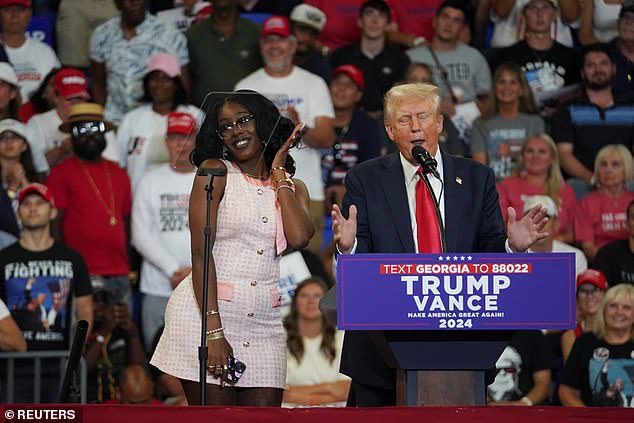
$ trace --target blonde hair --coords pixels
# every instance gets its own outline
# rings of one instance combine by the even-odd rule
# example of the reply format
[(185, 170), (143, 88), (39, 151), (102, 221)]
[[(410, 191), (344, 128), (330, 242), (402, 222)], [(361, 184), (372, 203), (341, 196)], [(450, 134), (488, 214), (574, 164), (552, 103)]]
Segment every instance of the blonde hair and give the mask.
[[(634, 309), (634, 286), (628, 283), (620, 283), (610, 288), (606, 291), (599, 310), (594, 320), (592, 330), (598, 338), (604, 338), (606, 333), (605, 318), (605, 310), (607, 306), (619, 300), (624, 299), (628, 300)], [(632, 323), (630, 333), (630, 341), (634, 341), (634, 325)]]
[(625, 174), (625, 182), (631, 181), (634, 177), (634, 165), (632, 155), (628, 148), (621, 144), (609, 144), (600, 149), (595, 159), (594, 166), (594, 171), (591, 180), (591, 185), (598, 185), (599, 183), (598, 173), (600, 163), (605, 157), (613, 154), (619, 157), (624, 166)]
[(499, 110), (499, 107), (495, 93), (495, 82), (501, 77), (503, 73), (509, 73), (519, 82), (522, 88), (522, 93), (519, 97), (518, 102), (518, 108), (519, 112), (533, 115), (538, 113), (538, 112), (532, 90), (527, 81), (522, 69), (517, 64), (509, 62), (501, 64), (496, 70), (493, 77), (494, 82), (491, 90), (491, 94), (488, 99), (486, 110), (482, 114), (482, 119), (489, 119), (497, 115)]
[(543, 141), (547, 144), (552, 161), (549, 169), (545, 187), (544, 194), (552, 198), (559, 210), (562, 200), (559, 193), (564, 185), (564, 179), (560, 167), (557, 148), (555, 142), (548, 134), (543, 133), (539, 133), (528, 136), (522, 146), (520, 157), (515, 173), (518, 174), (524, 170), (523, 155), (529, 142), (534, 139), (538, 139)]
[(408, 84), (397, 85), (391, 88), (386, 94), (384, 100), (384, 119), (386, 124), (391, 123), (394, 118), (394, 114), (399, 105), (405, 101), (411, 99), (419, 99), (428, 102), (433, 112), (436, 117), (440, 115), (440, 101), (439, 88), (434, 85), (426, 83), (414, 83)]

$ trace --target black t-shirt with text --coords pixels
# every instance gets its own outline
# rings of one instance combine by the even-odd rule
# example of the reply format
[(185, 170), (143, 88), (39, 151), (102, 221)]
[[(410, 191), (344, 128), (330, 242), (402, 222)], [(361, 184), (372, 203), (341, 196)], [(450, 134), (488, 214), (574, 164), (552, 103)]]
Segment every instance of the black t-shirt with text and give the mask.
[(0, 295), (7, 305), (13, 318), (23, 332), (29, 350), (64, 350), (70, 347), (70, 328), (72, 304), (73, 298), (93, 294), (86, 265), (80, 254), (57, 241), (48, 250), (32, 252), (25, 249), (17, 242), (0, 251)]

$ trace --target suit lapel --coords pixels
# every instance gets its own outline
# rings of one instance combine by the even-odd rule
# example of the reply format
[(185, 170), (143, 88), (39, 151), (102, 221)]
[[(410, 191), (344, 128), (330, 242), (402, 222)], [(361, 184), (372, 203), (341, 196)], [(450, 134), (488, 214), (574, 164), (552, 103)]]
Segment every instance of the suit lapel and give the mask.
[(461, 176), (456, 174), (455, 162), (452, 157), (445, 153), (441, 150), (443, 162), (443, 168), (444, 190), (445, 216), (444, 220), (447, 250), (450, 251), (456, 251), (458, 237), (460, 231), (461, 213), (465, 212), (461, 204), (463, 195), (461, 191), (463, 185), (458, 183), (456, 178)]
[(407, 193), (406, 192), (403, 171), (400, 160), (400, 155), (398, 152), (387, 157), (383, 171), (379, 178), (385, 195), (385, 199), (392, 214), (393, 221), (396, 222), (397, 231), (403, 248), (403, 252), (415, 252), (415, 246), (411, 229), (411, 222), (409, 212)]

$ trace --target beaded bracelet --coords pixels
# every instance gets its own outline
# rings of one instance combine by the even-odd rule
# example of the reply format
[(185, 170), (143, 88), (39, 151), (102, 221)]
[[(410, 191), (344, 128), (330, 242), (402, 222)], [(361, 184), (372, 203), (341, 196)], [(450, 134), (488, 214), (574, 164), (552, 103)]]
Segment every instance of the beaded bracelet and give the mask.
[(286, 168), (284, 167), (275, 167), (271, 168), (271, 171), (278, 170), (280, 170), (286, 172)]
[(205, 316), (209, 316), (218, 315), (220, 314), (218, 310), (207, 310), (205, 314), (207, 315)]
[(210, 341), (224, 338), (224, 332), (222, 331), (206, 335), (206, 341)]
[(217, 328), (206, 331), (207, 336), (208, 335), (219, 332), (223, 331), (225, 329), (222, 327), (218, 327), (220, 328)]

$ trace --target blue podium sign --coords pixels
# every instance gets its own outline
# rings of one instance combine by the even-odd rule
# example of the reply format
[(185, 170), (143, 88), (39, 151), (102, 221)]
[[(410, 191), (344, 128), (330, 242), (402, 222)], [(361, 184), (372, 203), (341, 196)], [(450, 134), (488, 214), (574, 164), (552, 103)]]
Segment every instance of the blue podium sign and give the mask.
[(338, 262), (338, 328), (344, 330), (492, 330), (532, 329), (571, 329), (575, 324), (575, 258), (573, 253), (519, 254), (487, 253), (446, 254), (370, 254), (340, 255)]

